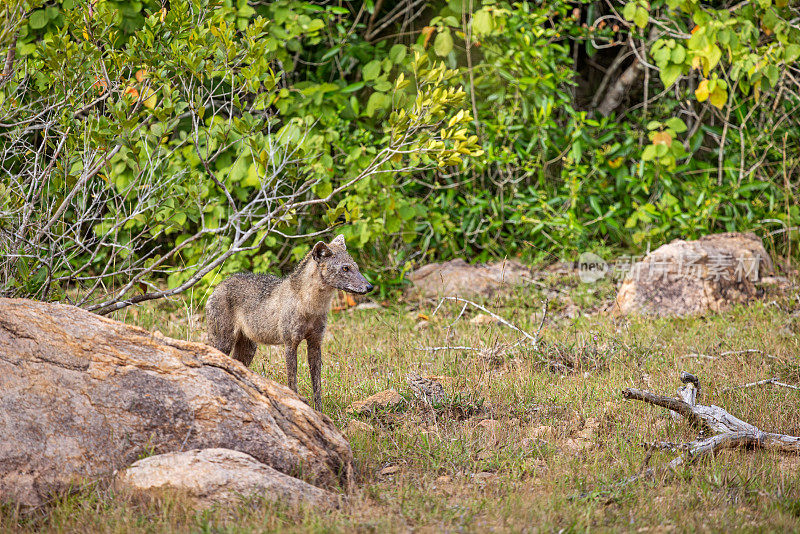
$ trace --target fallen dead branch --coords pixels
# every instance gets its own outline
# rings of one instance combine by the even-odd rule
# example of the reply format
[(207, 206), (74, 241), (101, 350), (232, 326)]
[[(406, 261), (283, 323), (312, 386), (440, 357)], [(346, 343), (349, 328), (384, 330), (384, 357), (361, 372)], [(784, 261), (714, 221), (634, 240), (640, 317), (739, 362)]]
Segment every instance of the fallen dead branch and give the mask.
[(699, 380), (689, 373), (682, 373), (681, 379), (686, 385), (678, 391), (682, 399), (669, 397), (643, 390), (629, 388), (622, 390), (622, 396), (627, 399), (637, 400), (671, 410), (686, 419), (691, 424), (699, 429), (714, 431), (716, 435), (688, 443), (676, 448), (686, 448), (684, 453), (663, 466), (648, 469), (623, 481), (628, 483), (647, 475), (652, 475), (659, 471), (672, 470), (681, 465), (690, 465), (700, 458), (724, 449), (743, 447), (757, 448), (787, 452), (800, 453), (800, 437), (764, 431), (734, 416), (722, 408), (714, 405), (708, 406), (693, 403), (699, 395)]
[[(694, 402), (700, 395), (699, 380), (692, 374), (683, 372), (680, 379), (685, 385), (678, 390), (679, 399), (633, 388), (627, 388), (621, 391), (623, 398), (641, 401), (671, 410), (686, 419), (694, 426), (702, 430), (717, 432), (716, 435), (686, 443), (659, 442), (645, 443), (648, 452), (638, 472), (614, 484), (612, 488), (600, 491), (602, 495), (644, 478), (675, 471), (679, 466), (690, 466), (705, 457), (726, 449), (739, 448), (757, 448), (794, 453), (800, 453), (800, 437), (763, 431), (752, 425), (737, 418), (718, 406), (702, 406)], [(646, 467), (655, 449), (681, 451), (682, 453), (669, 462), (656, 467)], [(573, 498), (584, 498), (597, 492), (575, 495)]]

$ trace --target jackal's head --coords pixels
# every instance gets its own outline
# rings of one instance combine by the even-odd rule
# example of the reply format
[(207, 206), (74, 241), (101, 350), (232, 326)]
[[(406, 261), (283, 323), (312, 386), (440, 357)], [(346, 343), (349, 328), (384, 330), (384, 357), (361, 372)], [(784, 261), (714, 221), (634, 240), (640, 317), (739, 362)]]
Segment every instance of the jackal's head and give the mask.
[(339, 235), (334, 240), (327, 244), (321, 241), (314, 246), (311, 253), (313, 259), (318, 263), (322, 279), (326, 285), (352, 293), (363, 294), (370, 293), (374, 288), (360, 272), (359, 268), (347, 251), (343, 235)]

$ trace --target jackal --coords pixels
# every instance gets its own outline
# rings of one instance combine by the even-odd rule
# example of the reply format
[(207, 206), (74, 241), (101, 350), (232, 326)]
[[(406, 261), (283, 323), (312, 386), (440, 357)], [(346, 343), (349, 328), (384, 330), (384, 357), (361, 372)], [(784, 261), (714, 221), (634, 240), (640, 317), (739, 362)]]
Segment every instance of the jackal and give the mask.
[(297, 348), (302, 340), (306, 339), (309, 366), (312, 382), (315, 408), (321, 409), (321, 370), (322, 358), (321, 347), (331, 301), (337, 289), (358, 294), (365, 294), (373, 290), (373, 285), (367, 281), (347, 251), (343, 235), (338, 235), (331, 243), (317, 242), (311, 251), (286, 278), (280, 278), (269, 274), (237, 273), (217, 286), (208, 301), (205, 309), (209, 344), (249, 366), (256, 352), (257, 344), (285, 345), (285, 352), (288, 386), (297, 393)]

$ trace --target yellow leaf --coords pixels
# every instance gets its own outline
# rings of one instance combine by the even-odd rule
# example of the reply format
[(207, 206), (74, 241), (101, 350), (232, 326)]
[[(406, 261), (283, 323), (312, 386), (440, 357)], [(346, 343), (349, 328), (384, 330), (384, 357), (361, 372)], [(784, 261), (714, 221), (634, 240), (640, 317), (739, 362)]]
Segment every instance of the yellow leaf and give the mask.
[(143, 104), (146, 108), (150, 109), (154, 109), (157, 103), (157, 98), (156, 93), (155, 91), (151, 91), (149, 96), (145, 99), (143, 100)]
[(427, 26), (423, 28), (421, 32), (425, 37), (423, 45), (424, 48), (428, 48), (427, 47), (431, 38), (436, 28), (432, 26)]
[(704, 102), (709, 96), (708, 80), (702, 80), (695, 91), (695, 95), (699, 103), (700, 102)]
[(719, 109), (723, 108), (727, 100), (727, 91), (718, 85), (715, 89), (710, 95), (709, 101), (713, 105)]
[(608, 160), (608, 165), (613, 169), (619, 168), (622, 165), (623, 161), (623, 157), (621, 156), (609, 161)]

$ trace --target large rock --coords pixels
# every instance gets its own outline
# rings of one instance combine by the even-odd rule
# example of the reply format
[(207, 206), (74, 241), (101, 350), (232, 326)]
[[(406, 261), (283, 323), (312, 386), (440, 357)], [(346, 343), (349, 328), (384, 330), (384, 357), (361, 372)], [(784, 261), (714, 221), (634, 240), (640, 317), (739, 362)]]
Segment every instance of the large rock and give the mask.
[(696, 314), (708, 311), (720, 311), (735, 303), (747, 302), (758, 295), (756, 284), (762, 276), (772, 273), (773, 269), (771, 261), (759, 238), (751, 233), (725, 233), (706, 236), (694, 241), (675, 240), (649, 254), (629, 271), (618, 292), (616, 303), (617, 310), (624, 314), (639, 313), (663, 316)]
[(516, 261), (510, 260), (480, 265), (471, 265), (459, 258), (443, 263), (434, 263), (426, 265), (410, 273), (407, 278), (414, 284), (406, 291), (409, 297), (434, 298), (446, 296), (472, 297), (477, 295), (482, 296), (490, 296), (502, 287), (520, 284), (531, 279), (531, 269)]
[(282, 473), (258, 461), (248, 454), (228, 449), (215, 448), (167, 453), (140, 459), (114, 477), (114, 488), (120, 491), (158, 496), (165, 491), (177, 491), (191, 499), (198, 508), (206, 508), (218, 503), (235, 503), (243, 498), (253, 497), (285, 503), (291, 506), (308, 505), (320, 508), (331, 508), (337, 505), (337, 498), (334, 494)]
[(301, 475), (310, 482), (323, 487), (348, 486), (353, 478), (352, 453), (348, 443), (327, 417), (314, 411), (289, 389), (264, 378), (212, 348), (202, 344), (154, 336), (149, 332), (69, 306), (16, 299), (0, 299), (0, 500), (12, 500), (28, 505), (38, 505), (51, 493), (83, 480), (106, 476), (148, 454), (219, 447), (241, 451), (286, 475)]

